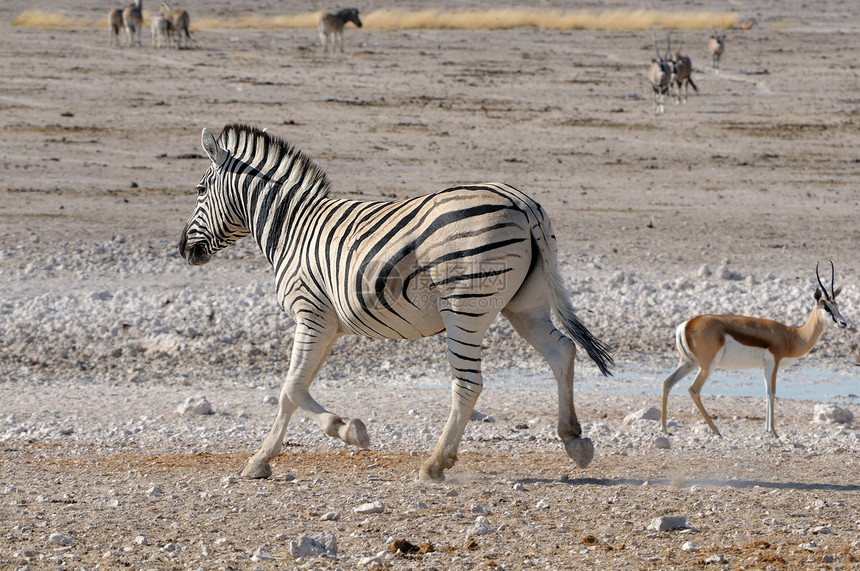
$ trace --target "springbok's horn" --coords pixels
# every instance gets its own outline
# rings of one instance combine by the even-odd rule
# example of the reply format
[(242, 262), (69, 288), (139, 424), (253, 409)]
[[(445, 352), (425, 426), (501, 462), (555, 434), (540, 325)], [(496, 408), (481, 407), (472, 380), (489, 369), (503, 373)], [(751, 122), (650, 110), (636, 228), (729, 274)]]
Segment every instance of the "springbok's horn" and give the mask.
[(817, 262), (816, 265), (816, 274), (819, 286), (823, 294), (826, 296), (828, 295), (827, 291), (821, 280), (819, 273), (819, 262)]
[(833, 260), (829, 260), (831, 267), (831, 296), (830, 294), (831, 299), (835, 298), (835, 267), (832, 261)]

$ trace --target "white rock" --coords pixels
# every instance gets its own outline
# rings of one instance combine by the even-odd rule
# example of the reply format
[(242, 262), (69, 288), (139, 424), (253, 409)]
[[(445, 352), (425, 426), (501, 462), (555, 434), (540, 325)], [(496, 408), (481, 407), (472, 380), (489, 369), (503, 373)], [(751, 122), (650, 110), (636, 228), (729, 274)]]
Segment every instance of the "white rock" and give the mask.
[(331, 511), (322, 515), (320, 519), (322, 521), (335, 521), (339, 520), (341, 516), (340, 512), (335, 511)]
[(148, 541), (146, 537), (141, 535), (137, 536), (136, 535), (134, 542), (139, 545), (144, 546), (148, 545)]
[(359, 567), (363, 567), (376, 568), (382, 566), (382, 558), (379, 556), (372, 556), (366, 557), (360, 559), (358, 563)]
[(271, 395), (267, 395), (262, 398), (262, 403), (264, 404), (275, 405), (279, 404), (279, 400), (277, 396)]
[(682, 528), (686, 526), (686, 521), (685, 516), (660, 516), (652, 520), (647, 529), (659, 531), (669, 531)]
[(693, 543), (691, 541), (687, 541), (682, 545), (681, 549), (684, 551), (697, 551), (698, 547)]
[(370, 514), (381, 513), (385, 511), (385, 505), (380, 501), (375, 501), (373, 502), (365, 503), (353, 509), (354, 512), (358, 514)]
[(154, 497), (158, 497), (162, 495), (162, 489), (158, 486), (153, 486), (147, 490), (146, 493), (149, 496)]
[(203, 415), (212, 414), (212, 408), (206, 397), (201, 395), (195, 397), (193, 396), (186, 399), (184, 403), (177, 408), (177, 412), (180, 414), (190, 414)]
[(69, 537), (59, 533), (52, 533), (49, 537), (47, 541), (48, 545), (71, 545), (74, 541)]
[(627, 415), (624, 419), (623, 423), (627, 425), (639, 420), (643, 420), (660, 421), (660, 411), (654, 407), (647, 407)]
[(654, 438), (652, 442), (652, 448), (659, 449), (671, 449), (671, 444), (668, 438), (662, 435)]
[(297, 540), (291, 541), (289, 545), (289, 555), (294, 558), (312, 557), (326, 553), (336, 555), (337, 551), (337, 544), (335, 535), (329, 532), (325, 532), (316, 536), (303, 535)]
[(488, 519), (483, 516), (478, 516), (474, 525), (472, 528), (470, 528), (467, 534), (469, 536), (479, 536), (488, 534), (492, 531), (488, 525)]
[(523, 491), (525, 490), (525, 486), (521, 483), (518, 482), (513, 485), (513, 490), (516, 491)]
[(265, 551), (260, 547), (257, 547), (252, 556), (251, 555), (251, 560), (255, 562), (266, 561), (273, 561), (275, 558), (270, 554)]
[(823, 403), (814, 405), (813, 422), (829, 424), (835, 423), (848, 425), (852, 424), (854, 419), (853, 414), (849, 409), (843, 408), (831, 403)]

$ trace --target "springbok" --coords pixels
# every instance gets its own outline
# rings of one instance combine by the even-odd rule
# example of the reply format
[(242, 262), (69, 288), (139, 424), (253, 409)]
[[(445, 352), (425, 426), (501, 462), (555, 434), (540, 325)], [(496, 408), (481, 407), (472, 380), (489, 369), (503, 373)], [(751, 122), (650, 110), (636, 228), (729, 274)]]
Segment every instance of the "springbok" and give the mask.
[(181, 48), (184, 33), (186, 47), (189, 46), (192, 39), (189, 32), (190, 21), (190, 17), (187, 11), (183, 9), (172, 10), (166, 2), (162, 2), (160, 6), (161, 15), (167, 19), (172, 28), (171, 37), (174, 31), (177, 35), (176, 44), (177, 48)]
[(135, 42), (134, 37), (137, 36), (137, 46), (142, 45), (141, 38), (143, 24), (142, 9), (142, 0), (134, 0), (134, 3), (129, 5), (124, 9), (122, 14), (124, 23), (125, 32), (128, 39), (128, 44), (132, 46)]
[(695, 92), (698, 93), (698, 89), (692, 79), (691, 74), (693, 70), (692, 62), (690, 57), (681, 54), (681, 44), (679, 43), (678, 51), (672, 53), (671, 63), (673, 67), (674, 79), (677, 87), (676, 100), (676, 104), (680, 104), (682, 99), (681, 91), (683, 86), (684, 91), (683, 96), (683, 102), (687, 103), (687, 98), (689, 86), (692, 86)]
[(331, 52), (334, 53), (339, 45), (341, 54), (343, 51), (343, 30), (345, 25), (350, 21), (360, 28), (363, 26), (358, 14), (360, 12), (355, 8), (347, 8), (341, 10), (334, 14), (327, 14), (321, 15), (318, 21), (318, 28), (324, 54), (328, 49), (328, 44), (332, 46)]
[(655, 33), (654, 38), (656, 57), (652, 59), (651, 65), (648, 71), (648, 79), (652, 87), (654, 94), (654, 109), (657, 114), (661, 114), (665, 112), (664, 100), (667, 93), (668, 95), (673, 79), (673, 69), (668, 58), (668, 51), (665, 56), (661, 55), (657, 46), (656, 35)]
[(152, 18), (151, 25), (151, 37), (152, 47), (158, 49), (170, 46), (173, 28), (169, 20), (160, 14)]
[(120, 46), (121, 44), (119, 33), (124, 29), (123, 11), (119, 9), (112, 9), (108, 15), (109, 37), (109, 46)]
[(725, 35), (715, 31), (712, 35), (709, 44), (709, 51), (712, 57), (712, 65), (715, 73), (719, 73), (720, 69), (720, 60), (725, 48)]
[(669, 392), (674, 385), (698, 367), (698, 373), (689, 390), (691, 397), (710, 428), (716, 435), (722, 436), (703, 406), (700, 397), (701, 389), (711, 373), (716, 369), (740, 370), (762, 367), (764, 371), (767, 397), (766, 413), (766, 431), (777, 437), (774, 420), (774, 406), (776, 379), (780, 366), (788, 366), (811, 350), (829, 322), (840, 328), (845, 328), (847, 323), (840, 313), (836, 299), (842, 288), (834, 288), (835, 270), (831, 261), (831, 289), (829, 293), (822, 283), (816, 266), (817, 287), (814, 293), (815, 304), (805, 324), (800, 327), (789, 326), (768, 319), (731, 315), (701, 315), (679, 324), (675, 333), (677, 350), (680, 357), (680, 365), (663, 381), (661, 419), (662, 431), (667, 434), (667, 404)]

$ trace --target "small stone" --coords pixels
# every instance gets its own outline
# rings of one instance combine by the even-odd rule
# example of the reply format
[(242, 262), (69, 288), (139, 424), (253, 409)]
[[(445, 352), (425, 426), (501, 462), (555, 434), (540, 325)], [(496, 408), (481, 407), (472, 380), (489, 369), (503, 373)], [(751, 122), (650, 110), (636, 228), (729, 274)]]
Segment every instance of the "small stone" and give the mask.
[(279, 400), (277, 396), (271, 395), (267, 395), (262, 398), (262, 403), (265, 404), (271, 405), (275, 405), (279, 404)]
[(335, 511), (331, 511), (322, 515), (320, 519), (322, 521), (338, 521), (341, 517), (340, 512)]
[(148, 545), (148, 541), (146, 537), (141, 535), (139, 535), (135, 537), (134, 542), (139, 545), (144, 546)]
[(647, 529), (658, 531), (670, 531), (686, 527), (686, 521), (685, 516), (660, 516), (652, 520)]
[(162, 489), (158, 486), (153, 486), (146, 491), (146, 494), (151, 497), (158, 497), (162, 495)]
[(660, 411), (654, 407), (649, 407), (641, 409), (626, 416), (622, 422), (626, 425), (631, 424), (639, 420), (660, 421)]
[(382, 558), (379, 556), (371, 556), (367, 557), (361, 558), (358, 562), (359, 567), (363, 567), (376, 568), (382, 566)]
[(701, 491), (702, 487), (699, 485), (692, 485), (690, 489), (691, 492), (696, 493), (700, 491)]
[(487, 515), (491, 512), (484, 507), (480, 505), (473, 505), (471, 509), (472, 513), (474, 513), (480, 515)]
[(728, 563), (728, 561), (723, 553), (719, 553), (711, 556), (705, 559), (704, 562), (706, 564), (724, 564)]
[(365, 503), (353, 509), (354, 512), (358, 514), (370, 514), (381, 513), (385, 511), (385, 505), (380, 501), (375, 501), (373, 502)]
[(177, 408), (177, 412), (182, 415), (186, 414), (205, 415), (212, 414), (212, 408), (206, 397), (201, 395), (195, 397), (193, 396), (186, 399), (184, 403)]
[(662, 435), (654, 438), (652, 442), (652, 448), (659, 449), (671, 449), (671, 444), (668, 438)]
[(336, 555), (337, 551), (337, 542), (334, 533), (325, 532), (315, 536), (303, 535), (297, 540), (289, 542), (289, 554), (294, 558), (314, 557), (325, 553), (329, 554)]
[(255, 562), (266, 561), (273, 561), (274, 557), (270, 554), (265, 551), (260, 547), (257, 547), (252, 556), (251, 555), (251, 560)]
[(681, 548), (684, 552), (685, 551), (693, 552), (698, 550), (698, 548), (695, 544), (690, 541), (686, 541), (682, 546)]
[(59, 533), (52, 533), (49, 537), (47, 541), (48, 545), (71, 545), (74, 541), (69, 537)]
[(817, 423), (832, 424), (843, 424), (850, 425), (854, 421), (853, 413), (848, 409), (829, 403), (814, 405), (813, 421)]

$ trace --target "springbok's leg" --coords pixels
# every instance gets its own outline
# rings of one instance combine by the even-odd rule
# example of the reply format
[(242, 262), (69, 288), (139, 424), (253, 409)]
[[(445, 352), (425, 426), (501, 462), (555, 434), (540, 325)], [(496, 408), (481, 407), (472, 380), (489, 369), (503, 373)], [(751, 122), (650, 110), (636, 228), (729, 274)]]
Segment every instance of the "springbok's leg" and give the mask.
[(515, 330), (541, 354), (550, 366), (557, 381), (559, 406), (559, 414), (557, 431), (564, 444), (566, 452), (575, 462), (579, 468), (586, 468), (593, 458), (594, 448), (590, 439), (582, 437), (582, 430), (575, 411), (573, 388), (576, 349), (573, 341), (556, 329), (551, 320), (548, 303), (531, 312), (514, 312), (506, 308), (503, 314), (511, 323)]
[(441, 482), (445, 480), (444, 470), (451, 468), (456, 462), (459, 445), (466, 425), (471, 415), (482, 388), (481, 359), (481, 344), (486, 331), (496, 314), (492, 313), (479, 316), (464, 317), (452, 308), (442, 310), (442, 315), (448, 338), (448, 357), (454, 378), (452, 382), (452, 407), (447, 422), (430, 458), (423, 464), (419, 472), (419, 480)]
[(770, 433), (773, 437), (778, 438), (778, 435), (775, 429), (775, 390), (778, 365), (771, 357), (765, 360), (764, 374), (765, 372), (766, 398), (766, 431)]
[(296, 408), (302, 408), (331, 436), (337, 436), (348, 443), (367, 448), (369, 442), (365, 428), (361, 420), (345, 421), (337, 416), (326, 411), (310, 397), (308, 389), (328, 355), (337, 335), (329, 332), (311, 328), (301, 323), (297, 324), (288, 374), (280, 395), (280, 406), (278, 414), (270, 431), (259, 450), (252, 456), (241, 475), (250, 478), (268, 478), (271, 474), (269, 461), (279, 454), (288, 422)]
[(689, 388), (689, 392), (696, 406), (704, 418), (706, 422), (711, 429), (717, 436), (721, 436), (721, 434), (714, 423), (712, 419), (705, 409), (701, 401), (700, 394), (702, 388), (710, 373), (710, 371), (700, 367), (698, 374)]
[(695, 364), (689, 361), (682, 359), (677, 368), (663, 381), (661, 413), (661, 424), (663, 433), (668, 434), (667, 425), (667, 408), (669, 392), (679, 381), (688, 375), (696, 368)]

